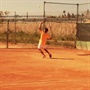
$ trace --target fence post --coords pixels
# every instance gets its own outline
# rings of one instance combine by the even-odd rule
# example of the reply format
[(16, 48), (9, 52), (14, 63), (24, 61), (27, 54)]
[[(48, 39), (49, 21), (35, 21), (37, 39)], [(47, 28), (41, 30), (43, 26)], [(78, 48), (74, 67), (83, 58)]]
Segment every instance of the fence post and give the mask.
[(7, 22), (7, 34), (6, 32), (7, 41), (6, 48), (8, 48), (8, 43), (9, 45), (8, 41), (9, 43), (9, 19)]
[(15, 45), (16, 43), (16, 16), (17, 18), (16, 14), (16, 10), (15, 13)]
[(45, 4), (46, 2), (44, 0), (43, 11), (43, 20), (44, 24), (43, 25), (43, 30), (45, 27)]
[(75, 45), (75, 49), (76, 47), (76, 42), (78, 38), (77, 36), (78, 34), (78, 27), (79, 15), (79, 4), (77, 4), (77, 15), (76, 26), (76, 34)]
[(28, 18), (28, 11), (27, 13), (27, 20)]

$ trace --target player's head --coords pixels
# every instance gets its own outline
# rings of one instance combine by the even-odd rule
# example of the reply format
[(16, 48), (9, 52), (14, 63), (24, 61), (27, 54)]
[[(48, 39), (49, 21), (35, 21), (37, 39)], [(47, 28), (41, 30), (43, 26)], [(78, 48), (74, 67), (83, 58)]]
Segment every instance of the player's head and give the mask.
[(45, 28), (44, 31), (46, 34), (48, 32), (48, 28)]

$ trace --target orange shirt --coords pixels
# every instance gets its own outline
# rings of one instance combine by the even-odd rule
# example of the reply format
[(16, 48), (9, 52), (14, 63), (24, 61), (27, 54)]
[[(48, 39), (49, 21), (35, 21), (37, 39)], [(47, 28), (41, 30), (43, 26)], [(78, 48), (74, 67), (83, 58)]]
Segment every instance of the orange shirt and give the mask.
[(41, 30), (40, 32), (41, 34), (39, 42), (39, 44), (46, 45), (47, 39), (51, 38), (50, 37), (50, 35), (46, 33), (45, 33)]

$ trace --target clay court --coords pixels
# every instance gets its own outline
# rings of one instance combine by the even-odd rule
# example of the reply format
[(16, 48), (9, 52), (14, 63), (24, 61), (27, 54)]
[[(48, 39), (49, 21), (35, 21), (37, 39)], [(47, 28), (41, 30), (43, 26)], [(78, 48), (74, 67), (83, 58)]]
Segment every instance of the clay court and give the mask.
[(65, 48), (60, 47), (58, 48), (49, 48), (49, 50), (52, 54), (53, 55), (52, 59), (49, 58), (47, 54), (46, 53), (47, 57), (46, 58), (42, 58), (41, 54), (39, 52), (36, 48), (30, 49), (9, 49), (0, 49), (0, 90), (90, 90), (90, 51), (79, 50), (75, 49)]

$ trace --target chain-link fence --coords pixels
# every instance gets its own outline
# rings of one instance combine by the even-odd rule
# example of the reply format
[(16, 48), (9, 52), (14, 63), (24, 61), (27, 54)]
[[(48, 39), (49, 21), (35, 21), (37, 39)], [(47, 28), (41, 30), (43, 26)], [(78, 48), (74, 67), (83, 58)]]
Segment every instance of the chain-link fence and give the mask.
[[(54, 40), (56, 43), (54, 44), (60, 44), (60, 45), (62, 44), (64, 46), (70, 46), (75, 47), (79, 48), (78, 47), (82, 49), (90, 50), (90, 13), (89, 9), (90, 7), (90, 3), (75, 4), (71, 3), (65, 3), (49, 2), (44, 2), (44, 17), (45, 21), (49, 24), (50, 23), (52, 23), (51, 28), (52, 28), (52, 32), (55, 32), (53, 33), (54, 39)], [(86, 24), (83, 23), (88, 23)], [(82, 25), (82, 29), (81, 27)], [(81, 39), (82, 37), (82, 41)]]
[(18, 19), (12, 19), (10, 20), (9, 18), (8, 20), (4, 20), (0, 25), (0, 43), (1, 41), (4, 45), (4, 47), (11, 48), (15, 47), (18, 48), (16, 46), (20, 44), (22, 44), (18, 47), (22, 48), (26, 48), (24, 47), (28, 46), (28, 44), (33, 44), (33, 45), (38, 43), (39, 37), (38, 26), (40, 22), (40, 20), (32, 19), (20, 19), (22, 20)]
[[(68, 3), (64, 3), (50, 2), (44, 2), (44, 17), (45, 21), (47, 24), (48, 25), (49, 25), (53, 33), (53, 41), (55, 45), (59, 45), (69, 47), (75, 47), (76, 41), (77, 24), (78, 19), (77, 21), (77, 18), (78, 10), (77, 12), (78, 6), (77, 4)], [(74, 9), (71, 9), (72, 8)]]
[[(32, 47), (37, 46), (38, 42), (40, 36), (38, 30), (39, 23), (42, 21), (46, 22), (44, 23), (45, 27), (48, 27), (49, 31), (52, 35), (52, 39), (50, 40), (48, 40), (47, 44), (53, 46), (59, 46), (72, 47), (76, 47), (77, 43), (77, 39), (78, 41), (79, 39), (77, 36), (79, 32), (78, 32), (80, 28), (78, 27), (79, 23), (88, 23), (90, 19), (90, 15), (89, 17), (90, 12), (88, 8), (90, 4), (80, 4), (62, 3), (48, 2), (44, 2), (44, 7), (43, 16), (37, 16), (39, 15), (33, 16), (35, 15), (29, 15), (27, 12), (26, 15), (17, 15), (16, 11), (14, 16), (4, 16), (0, 17), (0, 35), (1, 49), (2, 47), (7, 48), (14, 48), (12, 47), (19, 48), (28, 48)], [(74, 9), (71, 9), (72, 8)]]

